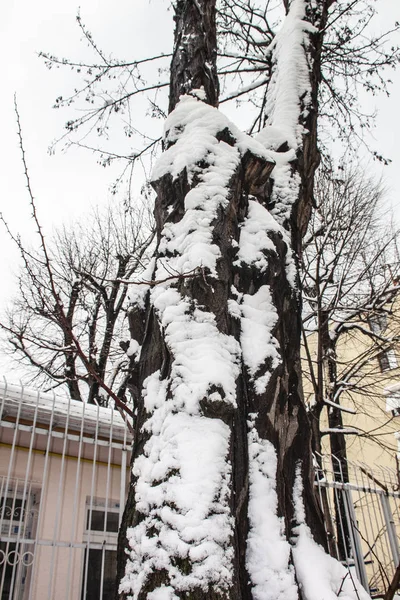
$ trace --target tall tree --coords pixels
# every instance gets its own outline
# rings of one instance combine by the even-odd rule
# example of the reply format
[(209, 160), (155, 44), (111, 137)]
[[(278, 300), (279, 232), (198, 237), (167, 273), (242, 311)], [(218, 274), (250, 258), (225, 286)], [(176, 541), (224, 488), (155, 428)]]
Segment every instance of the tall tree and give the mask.
[(108, 403), (109, 395), (101, 385), (103, 383), (123, 400), (125, 399), (128, 358), (125, 351), (129, 345), (126, 321), (126, 300), (129, 280), (145, 268), (146, 254), (153, 237), (148, 208), (132, 207), (115, 204), (102, 210), (94, 209), (86, 220), (58, 230), (48, 241), (42, 239), (38, 249), (26, 247), (21, 238), (10, 233), (21, 254), (22, 264), (17, 279), (18, 293), (0, 322), (0, 328), (5, 338), (4, 351), (25, 367), (26, 375), (46, 388), (63, 388), (72, 399), (93, 403)]
[[(320, 432), (320, 415), (328, 407), (331, 452), (337, 457), (346, 457), (345, 431), (339, 432), (343, 427), (342, 412), (363, 411), (357, 396), (367, 400), (379, 396), (388, 376), (387, 371), (379, 369), (379, 357), (392, 351), (399, 334), (398, 317), (393, 309), (398, 292), (398, 234), (384, 209), (382, 185), (370, 179), (358, 169), (353, 168), (336, 175), (330, 170), (320, 170), (314, 195), (316, 204), (303, 245), (302, 272), (304, 339), (306, 362), (304, 373), (310, 384), (307, 391), (312, 423), (315, 434), (315, 449), (321, 453)], [(343, 354), (344, 337), (350, 345), (355, 338), (358, 343), (348, 359)], [(342, 460), (342, 468), (346, 480), (346, 461)]]
[(301, 310), (296, 263), (292, 254), (301, 250), (301, 239), (307, 228), (312, 202), (314, 173), (319, 161), (317, 141), (318, 95), (324, 34), (333, 0), (284, 0), (286, 15), (271, 47), (271, 69), (265, 104), (265, 126), (255, 140), (241, 133), (217, 108), (215, 0), (178, 0), (175, 4), (175, 44), (171, 66), (170, 113), (165, 125), (164, 151), (152, 174), (156, 193), (157, 247), (151, 267), (152, 284), (135, 291), (131, 327), (139, 349), (132, 360), (132, 388), (137, 391), (131, 485), (119, 539), (119, 597), (157, 600), (219, 598), (267, 600), (365, 597), (363, 592), (341, 565), (325, 553), (326, 542), (321, 513), (315, 499), (311, 455), (311, 429), (302, 395), (300, 363)]
[[(305, 358), (302, 377), (309, 382), (305, 389), (313, 435), (313, 445), (317, 458), (323, 453), (322, 437), (328, 434), (334, 477), (341, 483), (349, 481), (347, 457), (347, 438), (355, 435), (368, 436), (368, 432), (353, 426), (346, 428), (344, 416), (367, 413), (375, 405), (383, 404), (382, 389), (389, 373), (380, 373), (377, 360), (381, 353), (393, 352), (393, 345), (399, 332), (398, 321), (392, 307), (397, 295), (396, 275), (398, 271), (396, 243), (398, 236), (384, 214), (382, 205), (383, 187), (379, 184), (354, 167), (335, 174), (331, 168), (323, 168), (318, 175), (315, 188), (315, 207), (303, 245), (301, 284), (303, 292), (303, 339)], [(350, 541), (347, 523), (332, 531), (343, 559), (349, 555)], [(372, 437), (382, 446), (381, 431), (374, 421)], [(340, 514), (344, 514), (345, 509), (343, 496), (334, 498)], [(385, 329), (374, 326), (389, 319), (393, 327)], [(387, 417), (381, 422), (387, 424)]]

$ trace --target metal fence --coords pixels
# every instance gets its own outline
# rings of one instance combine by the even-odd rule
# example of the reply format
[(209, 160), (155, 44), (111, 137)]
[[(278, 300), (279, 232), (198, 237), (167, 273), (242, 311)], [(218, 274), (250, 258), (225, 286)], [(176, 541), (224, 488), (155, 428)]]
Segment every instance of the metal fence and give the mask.
[(400, 501), (398, 468), (393, 469), (369, 465), (347, 461), (344, 466), (337, 458), (330, 456), (318, 456), (316, 484), (325, 515), (325, 522), (329, 540), (331, 554), (340, 560), (356, 573), (359, 580), (372, 597), (383, 597), (388, 589), (400, 560), (399, 538), (400, 530)]
[(98, 600), (112, 597), (115, 574), (117, 534), (126, 497), (129, 461), (130, 435), (120, 415), (115, 411), (10, 385), (5, 382), (0, 385), (0, 600), (54, 600)]
[[(129, 452), (132, 440), (124, 421), (116, 411), (10, 385), (0, 382), (0, 600), (107, 600), (112, 597), (116, 566), (117, 533), (122, 516), (128, 485)], [(388, 588), (400, 559), (398, 536), (400, 532), (400, 501), (398, 471), (348, 462), (344, 474), (341, 462), (329, 456), (318, 456), (316, 487), (323, 507), (331, 554), (347, 565), (373, 597), (382, 597)]]

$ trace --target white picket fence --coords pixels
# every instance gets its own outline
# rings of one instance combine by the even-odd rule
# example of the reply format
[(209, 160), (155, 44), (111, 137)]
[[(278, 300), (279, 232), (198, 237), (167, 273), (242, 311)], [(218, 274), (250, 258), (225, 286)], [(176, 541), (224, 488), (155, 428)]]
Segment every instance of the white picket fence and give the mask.
[[(109, 600), (113, 595), (116, 566), (117, 533), (122, 516), (129, 480), (129, 457), (132, 438), (119, 412), (8, 384), (4, 379), (0, 386), (0, 600)], [(372, 597), (382, 597), (387, 589), (399, 562), (400, 504), (398, 471), (388, 469), (372, 469), (367, 465), (348, 463), (349, 482), (345, 481), (338, 461), (328, 456), (318, 457), (319, 467), (316, 474), (316, 489), (324, 508), (331, 553), (348, 566), (351, 576), (356, 575)]]

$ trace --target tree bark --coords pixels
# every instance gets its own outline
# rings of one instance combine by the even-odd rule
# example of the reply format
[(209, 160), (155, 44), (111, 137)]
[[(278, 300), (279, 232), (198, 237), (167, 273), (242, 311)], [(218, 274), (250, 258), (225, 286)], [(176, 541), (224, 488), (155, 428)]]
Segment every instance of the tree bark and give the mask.
[[(156, 384), (167, 386), (162, 406), (174, 405), (176, 392), (176, 349), (168, 340), (168, 324), (156, 300), (156, 268), (153, 275), (155, 285), (149, 289), (141, 317), (136, 310), (131, 330), (141, 346), (140, 359), (132, 362), (130, 386), (138, 395), (132, 460), (133, 474), (119, 539), (118, 580), (122, 582), (117, 598), (155, 599), (163, 592), (165, 598), (251, 600), (257, 596), (249, 556), (250, 535), (260, 535), (251, 504), (254, 500), (257, 476), (262, 475), (278, 505), (265, 507), (281, 525), (283, 543), (289, 550), (285, 573), (291, 581), (291, 597), (301, 597), (292, 566), (291, 547), (298, 535), (299, 516), (296, 489), (302, 488), (306, 523), (318, 543), (327, 548), (322, 514), (314, 493), (314, 476), (311, 457), (311, 428), (303, 399), (300, 363), (301, 299), (288, 273), (287, 264), (293, 259), (290, 238), (297, 249), (309, 215), (313, 174), (318, 160), (316, 145), (316, 117), (311, 114), (315, 128), (298, 163), (304, 176), (298, 202), (293, 208), (289, 236), (276, 224), (265, 234), (270, 243), (262, 252), (263, 268), (240, 257), (241, 238), (252, 208), (260, 207), (264, 216), (268, 200), (258, 193), (258, 203), (248, 195), (266, 188), (273, 163), (249, 150), (242, 154), (227, 183), (225, 201), (220, 204), (210, 224), (212, 246), (218, 250), (214, 270), (201, 261), (191, 276), (178, 276), (169, 288), (188, 308), (181, 326), (190, 325), (198, 310), (215, 324), (217, 334), (238, 348), (244, 345), (244, 327), (248, 306), (262, 294), (269, 294), (275, 317), (270, 321), (271, 353), (253, 371), (242, 353), (235, 383), (235, 402), (230, 402), (224, 385), (214, 385), (207, 371), (202, 372), (203, 379), (210, 382), (206, 395), (199, 402), (198, 413), (190, 415), (191, 422), (199, 416), (213, 430), (213, 423), (230, 431), (226, 462), (229, 467), (227, 501), (230, 532), (229, 542), (219, 541), (216, 546), (231, 560), (231, 575), (225, 580), (212, 570), (202, 579), (196, 576), (198, 563), (190, 557), (194, 547), (187, 543), (180, 552), (172, 545), (163, 556), (164, 562), (154, 562), (145, 551), (136, 547), (132, 535), (143, 535), (158, 550), (164, 549), (161, 533), (165, 525), (162, 506), (156, 510), (149, 504), (144, 509), (141, 492), (144, 476), (138, 467), (145, 455), (149, 459), (153, 442), (145, 388), (158, 372)], [(175, 46), (171, 68), (170, 111), (174, 110), (182, 93), (200, 97), (197, 108), (202, 111), (201, 100), (212, 106), (218, 103), (218, 85), (215, 66), (215, 8), (213, 0), (179, 0), (176, 10)], [(196, 168), (189, 176), (186, 167), (174, 177), (168, 172), (153, 183), (157, 194), (155, 210), (158, 241), (156, 265), (172, 265), (177, 253), (168, 243), (168, 233), (184, 221), (190, 198), (201, 189), (209, 174), (209, 162), (200, 159)], [(162, 479), (152, 479), (151, 492), (170, 488), (184, 477), (179, 466), (166, 471)], [(216, 132), (215, 137), (221, 148), (238, 148), (237, 132), (228, 126)], [(272, 467), (263, 457), (273, 453), (276, 461), (274, 477), (265, 477), (263, 469)], [(171, 149), (179, 134), (167, 132), (165, 150)], [(164, 506), (179, 519), (182, 515), (175, 504), (166, 500)], [(224, 513), (226, 506), (216, 501), (215, 514)]]
[(218, 106), (219, 86), (216, 65), (217, 48), (216, 37), (215, 6), (215, 0), (211, 0), (207, 2), (194, 0), (177, 0), (175, 7), (175, 15), (174, 19), (176, 24), (173, 56), (171, 62), (169, 100), (169, 113), (174, 109), (181, 95), (203, 88), (205, 94), (204, 101), (213, 106)]

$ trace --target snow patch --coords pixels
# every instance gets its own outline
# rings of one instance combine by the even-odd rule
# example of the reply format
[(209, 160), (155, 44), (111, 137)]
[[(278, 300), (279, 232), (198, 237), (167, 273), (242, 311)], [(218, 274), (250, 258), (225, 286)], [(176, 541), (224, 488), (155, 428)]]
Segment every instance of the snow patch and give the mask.
[[(159, 433), (154, 432), (144, 447), (144, 453), (134, 462), (133, 473), (137, 478), (135, 499), (137, 508), (144, 516), (140, 524), (128, 530), (127, 535), (131, 549), (125, 575), (120, 586), (120, 591), (131, 593), (136, 600), (148, 576), (155, 570), (166, 569), (171, 586), (157, 589), (153, 600), (170, 600), (174, 599), (173, 590), (188, 591), (196, 586), (206, 591), (210, 585), (217, 590), (227, 590), (232, 581), (232, 567), (233, 551), (231, 545), (233, 522), (229, 508), (231, 469), (228, 459), (230, 435), (229, 427), (220, 420), (172, 412), (173, 403), (167, 401)], [(190, 573), (185, 568), (185, 561), (192, 563)]]
[(127, 356), (130, 357), (134, 356), (139, 354), (141, 347), (137, 341), (131, 338), (129, 344), (129, 346), (126, 352)]
[(292, 287), (296, 287), (297, 270), (294, 259), (290, 251), (291, 244), (287, 232), (277, 220), (265, 207), (255, 200), (249, 200), (248, 212), (240, 231), (239, 247), (237, 255), (236, 264), (244, 263), (255, 267), (263, 273), (269, 268), (268, 252), (276, 252), (276, 247), (269, 235), (272, 232), (280, 234), (288, 249), (286, 257), (286, 275), (289, 282)]
[(179, 600), (179, 597), (174, 593), (174, 589), (170, 586), (164, 586), (164, 585), (160, 587), (147, 594), (147, 600)]
[(246, 564), (253, 588), (252, 593), (254, 600), (297, 600), (298, 596), (293, 567), (289, 565), (290, 557), (290, 546), (285, 537), (283, 520), (277, 514), (277, 497), (276, 490), (277, 460), (275, 450), (271, 442), (260, 438), (256, 430), (252, 427), (248, 435), (249, 457), (249, 502), (248, 511), (250, 527), (247, 542)]
[(236, 406), (236, 380), (240, 373), (240, 361), (241, 353), (240, 346), (236, 339), (219, 331), (213, 314), (198, 307), (193, 301), (183, 298), (177, 289), (159, 285), (151, 292), (151, 301), (156, 310), (164, 331), (165, 340), (172, 354), (171, 379), (171, 386), (177, 411), (184, 409), (193, 414), (198, 414), (200, 410), (200, 401), (207, 396), (210, 387), (215, 386), (223, 391), (223, 402)]
[[(235, 145), (243, 156), (249, 149), (254, 154), (269, 161), (271, 160), (271, 154), (258, 142), (238, 129), (220, 110), (205, 103), (190, 95), (184, 95), (180, 99), (174, 111), (167, 117), (164, 128), (165, 134), (164, 138), (168, 148), (158, 160), (152, 174), (152, 180), (156, 181), (169, 172), (175, 179), (186, 167), (188, 174), (189, 182), (195, 173), (199, 172), (198, 165), (211, 150), (211, 154), (220, 142), (216, 139), (217, 134), (227, 129), (236, 141)], [(229, 145), (222, 142), (223, 146)]]
[(275, 245), (267, 233), (272, 232), (282, 233), (282, 228), (269, 211), (258, 202), (254, 200), (249, 200), (248, 212), (240, 231), (239, 247), (237, 255), (236, 264), (244, 263), (250, 265), (254, 265), (260, 272), (265, 272), (269, 265), (268, 257), (266, 254), (267, 251), (275, 252)]
[(269, 286), (263, 285), (255, 294), (241, 294), (239, 302), (231, 300), (229, 305), (231, 314), (240, 318), (241, 326), (241, 334), (240, 338), (243, 361), (255, 386), (255, 390), (259, 394), (264, 393), (270, 377), (270, 373), (257, 377), (258, 370), (267, 360), (271, 360), (271, 368), (275, 369), (280, 363), (279, 344), (271, 333), (278, 319), (277, 312), (272, 302)]

